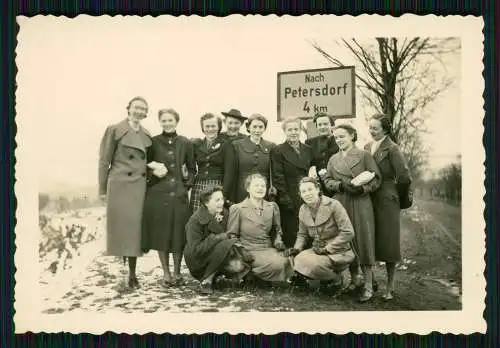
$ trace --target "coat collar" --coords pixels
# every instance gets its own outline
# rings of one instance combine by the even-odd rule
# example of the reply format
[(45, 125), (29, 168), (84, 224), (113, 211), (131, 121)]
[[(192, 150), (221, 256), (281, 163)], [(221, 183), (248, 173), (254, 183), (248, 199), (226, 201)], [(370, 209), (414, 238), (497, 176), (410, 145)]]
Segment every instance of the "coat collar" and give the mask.
[(144, 152), (146, 151), (146, 147), (150, 146), (152, 142), (151, 141), (151, 135), (144, 127), (140, 126), (139, 131), (139, 138), (131, 136), (132, 129), (129, 124), (127, 119), (125, 119), (116, 125), (116, 140), (121, 140), (123, 145), (136, 148)]
[(299, 147), (300, 155), (297, 153), (289, 143), (285, 141), (281, 146), (283, 150), (283, 156), (290, 162), (296, 165), (297, 167), (308, 170), (310, 166), (311, 158), (310, 158), (308, 149), (310, 149), (309, 146), (304, 145), (303, 143), (299, 143)]
[(207, 148), (206, 143), (206, 138), (200, 139), (197, 142), (197, 150), (203, 153), (208, 153), (220, 151), (222, 147), (224, 140), (223, 136), (219, 135), (214, 140), (211, 148)]
[(250, 137), (247, 137), (243, 139), (242, 138), (241, 143), (243, 148), (246, 152), (253, 153), (257, 151), (260, 151), (269, 155), (271, 147), (271, 143), (263, 139), (261, 139), (260, 145), (257, 145), (250, 140)]
[(347, 176), (352, 177), (352, 168), (356, 166), (363, 158), (363, 151), (354, 146), (347, 152), (345, 158), (340, 151), (332, 156), (332, 161), (334, 169), (340, 173)]
[[(374, 159), (378, 163), (387, 156), (388, 152), (388, 150), (392, 147), (394, 143), (390, 138), (391, 137), (387, 136), (386, 137), (380, 144), (380, 145), (373, 155)], [(368, 143), (365, 147), (366, 150), (371, 153), (371, 148), (375, 142), (371, 141), (373, 142)]]
[(220, 233), (224, 232), (225, 227), (227, 224), (228, 212), (225, 208), (222, 213), (224, 219), (220, 222), (216, 221), (215, 217), (209, 213), (207, 208), (203, 205), (202, 204), (195, 214), (198, 220), (201, 225), (207, 225), (209, 230), (216, 233)]
[(255, 208), (249, 198), (247, 198), (240, 203), (239, 204), (240, 208), (250, 210), (246, 212), (245, 217), (259, 224), (262, 224), (272, 218), (274, 212), (274, 208), (272, 203), (268, 201), (264, 200), (263, 203), (263, 212), (262, 216), (257, 215), (254, 208)]
[(331, 216), (332, 211), (331, 204), (332, 206), (333, 199), (322, 195), (320, 204), (316, 216), (315, 221), (312, 216), (310, 208), (305, 204), (302, 205), (299, 211), (299, 220), (309, 227), (312, 227), (320, 225), (326, 222)]

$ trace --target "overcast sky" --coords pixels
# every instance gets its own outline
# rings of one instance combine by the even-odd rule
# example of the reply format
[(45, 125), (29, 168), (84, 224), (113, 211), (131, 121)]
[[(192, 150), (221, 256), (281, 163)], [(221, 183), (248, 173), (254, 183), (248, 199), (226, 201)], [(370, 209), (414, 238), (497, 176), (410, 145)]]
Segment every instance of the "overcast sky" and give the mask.
[[(17, 118), (29, 118), (32, 129), (38, 140), (33, 148), (36, 153), (40, 186), (60, 182), (91, 185), (97, 182), (98, 145), (106, 126), (120, 121), (126, 117), (125, 105), (132, 96), (141, 95), (148, 100), (150, 108), (149, 116), (143, 123), (154, 135), (160, 131), (156, 116), (158, 108), (173, 107), (182, 115), (178, 132), (189, 137), (200, 136), (199, 117), (206, 112), (218, 112), (236, 107), (246, 114), (257, 112), (267, 116), (271, 121), (265, 137), (276, 142), (282, 142), (282, 133), (276, 121), (277, 87), (277, 72), (282, 71), (329, 67), (328, 62), (310, 46), (308, 41), (316, 40), (330, 50), (331, 54), (346, 64), (355, 64), (348, 52), (333, 43), (337, 32), (334, 21), (326, 17), (272, 18), (254, 17), (235, 21), (213, 18), (190, 17), (189, 20), (170, 17), (148, 22), (134, 17), (112, 23), (104, 17), (96, 18), (87, 16), (82, 20), (68, 20), (47, 17), (24, 21), (21, 26), (17, 63), (19, 68), (18, 79)], [(448, 73), (457, 78), (457, 85), (446, 92), (432, 105), (429, 112), (432, 116), (428, 124), (431, 134), (425, 136), (425, 140), (432, 147), (430, 165), (434, 168), (444, 165), (460, 152), (460, 55), (446, 61)], [(362, 101), (358, 93), (357, 118), (355, 122), (362, 134), (366, 134)]]

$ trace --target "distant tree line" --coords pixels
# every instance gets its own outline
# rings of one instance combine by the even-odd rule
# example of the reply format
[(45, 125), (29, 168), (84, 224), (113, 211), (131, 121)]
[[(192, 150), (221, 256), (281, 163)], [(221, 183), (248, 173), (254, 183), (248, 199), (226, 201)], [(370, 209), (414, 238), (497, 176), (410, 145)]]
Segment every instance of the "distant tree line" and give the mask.
[(100, 201), (91, 199), (86, 195), (69, 198), (65, 196), (61, 196), (53, 197), (46, 193), (39, 193), (39, 211), (50, 211), (58, 213), (66, 212), (71, 210), (75, 210), (82, 209), (98, 205)]
[(436, 199), (446, 201), (450, 203), (461, 204), (462, 177), (462, 170), (460, 161), (452, 163), (441, 169), (431, 178), (427, 180), (420, 180), (415, 183), (415, 195), (425, 199)]

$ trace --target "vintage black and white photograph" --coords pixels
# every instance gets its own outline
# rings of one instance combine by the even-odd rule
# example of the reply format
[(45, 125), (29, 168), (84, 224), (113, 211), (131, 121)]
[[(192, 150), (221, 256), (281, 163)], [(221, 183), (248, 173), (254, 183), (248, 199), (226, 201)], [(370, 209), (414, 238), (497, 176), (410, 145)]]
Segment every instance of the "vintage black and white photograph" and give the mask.
[(16, 117), (17, 131), (16, 195), (18, 202), (16, 234), (16, 328), (23, 331), (120, 332), (193, 332), (197, 330), (257, 333), (269, 330), (295, 332), (475, 332), (483, 330), (484, 286), (484, 152), (482, 142), (482, 22), (472, 17), (337, 17), (332, 15), (291, 17), (262, 16), (196, 17), (48, 17), (18, 18)]

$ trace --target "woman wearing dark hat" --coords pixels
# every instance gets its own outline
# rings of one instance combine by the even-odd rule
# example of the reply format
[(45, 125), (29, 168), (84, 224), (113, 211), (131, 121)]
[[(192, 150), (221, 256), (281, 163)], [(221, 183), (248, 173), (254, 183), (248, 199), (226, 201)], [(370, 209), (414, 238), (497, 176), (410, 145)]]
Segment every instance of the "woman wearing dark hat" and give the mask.
[(400, 149), (396, 143), (391, 140), (391, 123), (389, 119), (386, 115), (373, 115), (369, 122), (369, 130), (373, 140), (365, 146), (365, 150), (370, 151), (373, 156), (381, 172), (382, 179), (380, 188), (374, 192), (372, 196), (375, 216), (375, 255), (377, 260), (385, 262), (387, 274), (387, 284), (386, 291), (383, 297), (386, 300), (391, 300), (393, 296), (395, 267), (397, 262), (401, 260), (400, 243), (400, 205), (398, 193), (398, 186), (409, 186), (411, 181), (408, 169)]
[(232, 141), (235, 140), (242, 139), (246, 137), (246, 135), (240, 132), (241, 127), (247, 118), (247, 117), (243, 116), (239, 110), (235, 109), (232, 109), (227, 112), (221, 112), (225, 116), (224, 123), (226, 128), (226, 132), (221, 132), (220, 135), (227, 139)]
[(120, 123), (107, 127), (100, 144), (99, 157), (99, 192), (101, 199), (107, 200), (107, 238), (106, 249), (108, 255), (120, 256), (128, 259), (129, 271), (129, 279), (128, 284), (130, 288), (140, 287), (136, 275), (136, 267), (137, 257), (142, 255), (141, 246), (141, 224), (143, 212), (143, 205), (146, 188), (146, 154), (152, 142), (150, 133), (140, 125), (140, 121), (147, 116), (148, 105), (145, 99), (141, 97), (134, 97), (127, 106), (128, 117)]
[[(271, 159), (270, 155), (271, 151), (275, 144), (263, 139), (262, 135), (266, 129), (268, 121), (265, 117), (259, 114), (253, 114), (246, 121), (246, 126), (249, 136), (232, 142), (234, 148), (236, 165), (235, 169), (236, 175), (236, 182), (234, 188), (234, 195), (232, 201), (238, 203), (244, 200), (248, 195), (245, 186), (245, 181), (249, 174), (259, 173), (264, 176), (269, 183), (270, 181)], [(275, 191), (272, 186), (269, 191)]]
[(315, 171), (321, 186), (322, 191), (326, 194), (328, 194), (323, 178), (327, 167), (328, 161), (332, 155), (339, 151), (338, 145), (336, 143), (331, 129), (335, 126), (335, 121), (334, 117), (323, 113), (318, 113), (313, 117), (313, 122), (319, 134), (318, 136), (311, 138), (305, 140), (305, 144), (310, 146), (313, 151), (313, 160), (312, 165), (315, 166)]
[(370, 193), (374, 192), (380, 185), (380, 175), (378, 167), (370, 153), (356, 147), (357, 133), (354, 127), (347, 124), (341, 124), (334, 127), (334, 135), (340, 151), (333, 155), (328, 162), (327, 171), (324, 181), (327, 188), (335, 193), (333, 198), (339, 200), (346, 210), (354, 228), (355, 236), (353, 242), (357, 258), (350, 266), (351, 278), (350, 290), (362, 286), (358, 274), (360, 264), (362, 269), (364, 278), (364, 289), (360, 298), (361, 303), (371, 299), (373, 295), (373, 266), (375, 262), (375, 225), (373, 209)]
[[(152, 173), (145, 201), (143, 223), (143, 250), (157, 250), (164, 273), (163, 286), (182, 285), (184, 281), (180, 272), (181, 263), (185, 241), (185, 226), (191, 214), (188, 201), (188, 191), (192, 185), (195, 169), (195, 165), (192, 146), (188, 139), (176, 133), (176, 128), (179, 121), (179, 115), (174, 109), (161, 109), (158, 116), (163, 132), (153, 138), (151, 149), (148, 154), (148, 166), (151, 167)], [(174, 276), (171, 276), (169, 264), (169, 253), (173, 253), (174, 267)], [(154, 175), (159, 165), (166, 169), (158, 176)], [(187, 169), (188, 175), (184, 179), (181, 168), (184, 164)]]
[(220, 134), (222, 123), (221, 119), (213, 114), (207, 113), (200, 118), (200, 123), (202, 130), (205, 135), (205, 139), (195, 139), (193, 143), (195, 160), (198, 168), (191, 194), (190, 208), (194, 213), (200, 206), (200, 194), (206, 188), (212, 186), (223, 186), (224, 197), (230, 197), (232, 190), (235, 173), (234, 172), (235, 167), (234, 152), (232, 147), (229, 141), (225, 141), (224, 137)]

